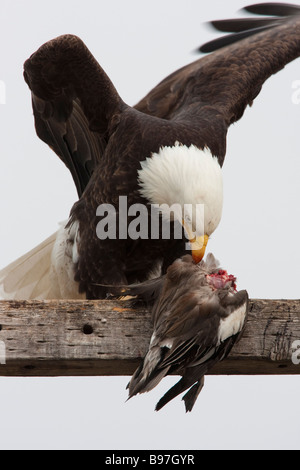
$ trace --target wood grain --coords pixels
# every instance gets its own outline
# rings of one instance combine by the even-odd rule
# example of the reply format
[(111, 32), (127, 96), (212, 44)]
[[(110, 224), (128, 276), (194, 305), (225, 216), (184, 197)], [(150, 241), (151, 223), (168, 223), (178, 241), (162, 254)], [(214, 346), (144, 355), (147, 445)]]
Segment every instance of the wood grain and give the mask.
[[(147, 349), (152, 332), (151, 327), (151, 313), (143, 306), (134, 307), (127, 301), (119, 301), (106, 300), (102, 301), (0, 301), (0, 376), (82, 376), (105, 375), (131, 375)], [(300, 339), (300, 300), (260, 300), (250, 300), (249, 319), (243, 337), (233, 350), (228, 358), (213, 369), (211, 374), (300, 374), (300, 366), (292, 363), (293, 342)], [(5, 352), (5, 364), (3, 364), (3, 352)]]

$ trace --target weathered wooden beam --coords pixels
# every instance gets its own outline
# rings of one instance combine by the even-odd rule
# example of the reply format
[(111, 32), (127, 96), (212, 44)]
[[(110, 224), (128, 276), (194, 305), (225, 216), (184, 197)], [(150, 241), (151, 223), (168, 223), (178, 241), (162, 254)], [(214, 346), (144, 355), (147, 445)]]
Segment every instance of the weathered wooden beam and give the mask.
[[(133, 308), (127, 301), (0, 301), (0, 376), (81, 376), (104, 375), (131, 375), (147, 349), (151, 333), (151, 314), (144, 306)], [(292, 362), (292, 350), (293, 342), (300, 339), (300, 300), (251, 300), (250, 305), (249, 319), (242, 339), (234, 348), (228, 358), (213, 369), (212, 374), (300, 374), (300, 366)]]

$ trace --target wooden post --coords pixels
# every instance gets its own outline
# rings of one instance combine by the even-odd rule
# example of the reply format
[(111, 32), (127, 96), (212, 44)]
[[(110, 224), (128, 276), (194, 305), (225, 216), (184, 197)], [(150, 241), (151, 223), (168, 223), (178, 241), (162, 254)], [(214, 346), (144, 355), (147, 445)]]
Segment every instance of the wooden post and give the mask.
[[(143, 306), (133, 308), (127, 301), (0, 301), (0, 376), (82, 376), (105, 375), (131, 375), (147, 349), (151, 333), (151, 313)], [(300, 300), (250, 300), (249, 319), (243, 336), (226, 360), (219, 364), (212, 370), (212, 374), (300, 374), (300, 364), (297, 366), (297, 347), (300, 348)]]

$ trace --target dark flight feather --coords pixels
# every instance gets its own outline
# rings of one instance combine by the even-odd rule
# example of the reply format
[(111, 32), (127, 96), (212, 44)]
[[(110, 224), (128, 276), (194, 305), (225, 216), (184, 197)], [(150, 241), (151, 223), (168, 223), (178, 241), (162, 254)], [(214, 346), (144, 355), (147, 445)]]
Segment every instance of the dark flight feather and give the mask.
[(300, 9), (299, 5), (284, 3), (276, 3), (268, 2), (266, 3), (262, 3), (250, 5), (242, 9), (246, 11), (255, 14), (264, 15), (284, 16), (283, 17), (299, 14)]
[(259, 4), (251, 5), (242, 9), (242, 11), (262, 15), (275, 15), (270, 18), (245, 18), (237, 19), (215, 20), (210, 22), (209, 24), (219, 31), (233, 33), (208, 42), (199, 47), (199, 51), (205, 53), (209, 53), (239, 41), (243, 39), (267, 30), (273, 28), (277, 27), (282, 23), (286, 22), (289, 18), (300, 15), (300, 6), (281, 3), (263, 3)]
[[(262, 28), (265, 26), (274, 25), (274, 26), (278, 25), (278, 20), (276, 17), (275, 23), (273, 19), (265, 18), (239, 18), (237, 19), (216, 20), (209, 22), (211, 23), (207, 23), (212, 26), (217, 30), (223, 32), (237, 33), (242, 32), (249, 30), (254, 30), (258, 28)], [(284, 21), (284, 17), (283, 19), (280, 21)]]

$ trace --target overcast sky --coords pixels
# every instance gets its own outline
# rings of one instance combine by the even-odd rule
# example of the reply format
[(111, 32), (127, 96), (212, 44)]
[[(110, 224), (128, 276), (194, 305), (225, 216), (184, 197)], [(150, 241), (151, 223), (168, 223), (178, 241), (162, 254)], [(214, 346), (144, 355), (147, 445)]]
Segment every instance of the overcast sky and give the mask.
[[(0, 104), (0, 207), (1, 219), (0, 242), (0, 269), (56, 231), (59, 221), (65, 220), (76, 198), (75, 187), (68, 171), (55, 155), (35, 134), (29, 90), (22, 77), (23, 62), (43, 43), (61, 34), (72, 33), (81, 37), (108, 74), (125, 102), (133, 105), (164, 77), (178, 68), (196, 59), (195, 48), (216, 35), (203, 23), (207, 20), (234, 16), (248, 2), (236, 0), (203, 2), (199, 0), (116, 0), (104, 1), (52, 0), (48, 3), (35, 0), (1, 0), (0, 57), (0, 79), (5, 85), (5, 104)], [(192, 413), (186, 415), (179, 397), (158, 413), (153, 411), (157, 401), (177, 378), (166, 378), (154, 391), (126, 402), (128, 377), (101, 378), (0, 378), (0, 400), (1, 406), (0, 449), (190, 449), (300, 449), (300, 377), (223, 377), (209, 376)], [(299, 298), (300, 224), (299, 212), (300, 188), (299, 94), (296, 89), (300, 74), (299, 59), (268, 81), (253, 106), (247, 110), (241, 121), (232, 126), (228, 134), (227, 154), (224, 166), (224, 208), (222, 221), (209, 243), (208, 251), (212, 251), (226, 269), (238, 277), (238, 287), (247, 289), (251, 298)], [(0, 101), (4, 101), (3, 90), (0, 86)]]

